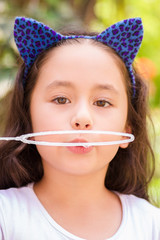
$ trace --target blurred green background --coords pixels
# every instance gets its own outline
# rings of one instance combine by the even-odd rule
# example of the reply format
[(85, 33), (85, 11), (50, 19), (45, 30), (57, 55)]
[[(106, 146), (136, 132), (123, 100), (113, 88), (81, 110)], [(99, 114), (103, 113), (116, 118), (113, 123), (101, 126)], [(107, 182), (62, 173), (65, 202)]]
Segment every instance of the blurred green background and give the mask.
[(149, 193), (154, 204), (160, 207), (160, 66), (160, 59), (159, 55), (160, 51), (160, 20), (159, 16), (160, 12), (160, 7), (159, 0), (87, 0), (15, 0), (0, 0), (0, 134), (2, 136), (5, 122), (5, 113), (8, 106), (7, 97), (12, 86), (18, 66), (18, 53), (13, 38), (13, 26), (15, 16), (25, 16), (33, 18), (43, 22), (58, 31), (65, 28), (65, 26), (70, 26), (71, 29), (80, 28), (84, 28), (93, 31), (102, 31), (112, 24), (126, 18), (141, 17), (144, 25), (144, 36), (143, 43), (135, 62), (135, 66), (138, 70), (145, 78), (149, 86), (150, 92), (150, 97), (149, 101), (153, 122), (155, 126), (156, 138), (154, 141), (154, 135), (149, 124), (149, 129), (153, 144), (156, 160), (156, 170), (154, 178), (150, 184)]

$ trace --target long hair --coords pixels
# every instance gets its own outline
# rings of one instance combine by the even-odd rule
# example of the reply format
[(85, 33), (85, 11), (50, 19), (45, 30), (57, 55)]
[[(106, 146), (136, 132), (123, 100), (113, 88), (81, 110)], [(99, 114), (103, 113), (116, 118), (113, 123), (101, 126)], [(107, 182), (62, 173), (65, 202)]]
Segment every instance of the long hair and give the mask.
[[(113, 56), (118, 66), (124, 77), (128, 100), (128, 123), (135, 137), (135, 141), (129, 144), (128, 148), (124, 149), (120, 148), (114, 158), (110, 163), (106, 174), (105, 185), (108, 189), (122, 193), (129, 194), (133, 194), (137, 196), (148, 200), (147, 187), (153, 175), (154, 167), (154, 156), (148, 136), (147, 129), (147, 114), (148, 110), (147, 103), (148, 93), (147, 88), (144, 82), (139, 75), (135, 72), (136, 88), (136, 95), (133, 97), (132, 85), (129, 76), (128, 72), (122, 60), (115, 51), (104, 44), (92, 39), (87, 39), (92, 44), (94, 44), (108, 52)], [(31, 182), (38, 182), (43, 176), (43, 168), (40, 156), (35, 146), (13, 141), (9, 141), (0, 143), (0, 189), (6, 189), (12, 187), (20, 187), (26, 185)], [(5, 136), (18, 136), (32, 131), (30, 112), (30, 101), (32, 92), (35, 86), (39, 71), (53, 49), (65, 44), (81, 44), (85, 39), (69, 39), (62, 41), (41, 53), (37, 58), (30, 70), (27, 77), (25, 86), (23, 86), (22, 82), (25, 65), (23, 63), (20, 68), (17, 75), (11, 99), (7, 123), (6, 122)], [(148, 155), (151, 154), (152, 164), (149, 160)], [(80, 33), (84, 35), (96, 35), (85, 33)], [(73, 34), (78, 35), (78, 32)]]

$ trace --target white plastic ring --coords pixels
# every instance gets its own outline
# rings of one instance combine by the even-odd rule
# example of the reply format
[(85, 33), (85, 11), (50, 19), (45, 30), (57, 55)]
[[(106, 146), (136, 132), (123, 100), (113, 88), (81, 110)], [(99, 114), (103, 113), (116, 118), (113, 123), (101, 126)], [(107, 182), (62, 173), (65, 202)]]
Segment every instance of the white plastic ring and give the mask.
[[(20, 141), (27, 144), (41, 145), (46, 146), (69, 146), (67, 147), (74, 146), (80, 146), (87, 147), (94, 146), (113, 145), (117, 145), (119, 144), (133, 142), (135, 138), (133, 134), (119, 132), (109, 131), (102, 131), (84, 130), (72, 130), (70, 131), (47, 131), (43, 132), (31, 133), (26, 134), (16, 137), (0, 137), (0, 140), (4, 140), (9, 141), (11, 140)], [(86, 142), (82, 143), (82, 142), (75, 143), (67, 142), (69, 143), (59, 142), (55, 142), (39, 141), (29, 140), (28, 138), (36, 137), (36, 136), (55, 135), (61, 135), (63, 134), (101, 134), (105, 135), (105, 134), (109, 135), (113, 135), (127, 137), (127, 139), (119, 140), (115, 141), (97, 142)]]

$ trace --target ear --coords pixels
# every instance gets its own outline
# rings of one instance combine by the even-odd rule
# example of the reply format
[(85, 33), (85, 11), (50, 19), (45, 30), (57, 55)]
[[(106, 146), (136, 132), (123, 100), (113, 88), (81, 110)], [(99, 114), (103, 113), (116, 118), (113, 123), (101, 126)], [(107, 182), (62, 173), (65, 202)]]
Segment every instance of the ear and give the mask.
[[(125, 133), (132, 133), (131, 127), (128, 125), (127, 125), (124, 130)], [(129, 143), (123, 143), (119, 145), (121, 149), (122, 148), (124, 149), (128, 147)], [(121, 138), (125, 138), (127, 137), (123, 137)]]
[(17, 17), (15, 20), (14, 31), (14, 38), (18, 49), (20, 54), (24, 61), (26, 66), (24, 76), (25, 78), (27, 74), (29, 69), (37, 57), (43, 50), (47, 49), (53, 45), (55, 43), (62, 39), (62, 35), (61, 35), (42, 23), (36, 21), (36, 20), (28, 18), (21, 17)]
[(125, 64), (130, 74), (132, 80), (134, 85), (134, 76), (132, 70), (132, 64), (134, 59), (138, 52), (139, 48), (140, 48), (143, 37), (143, 27), (141, 18), (134, 18), (130, 19), (127, 19), (119, 22), (111, 26), (104, 31), (100, 34), (97, 35), (96, 39), (101, 42), (102, 42), (110, 47), (115, 50), (120, 57), (121, 57)]

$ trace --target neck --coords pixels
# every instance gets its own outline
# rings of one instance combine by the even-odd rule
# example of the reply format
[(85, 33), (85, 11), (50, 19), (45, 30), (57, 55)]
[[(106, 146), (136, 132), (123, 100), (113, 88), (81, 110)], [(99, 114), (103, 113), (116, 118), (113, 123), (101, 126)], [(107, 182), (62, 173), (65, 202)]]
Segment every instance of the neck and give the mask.
[(101, 169), (101, 170), (95, 173), (83, 175), (74, 175), (62, 173), (52, 169), (52, 173), (50, 174), (49, 175), (47, 170), (47, 177), (45, 174), (40, 182), (36, 184), (34, 188), (37, 195), (40, 196), (46, 196), (46, 198), (49, 198), (55, 201), (63, 203), (63, 202), (67, 203), (68, 202), (73, 208), (73, 204), (78, 205), (78, 204), (83, 202), (87, 204), (93, 203), (97, 201), (102, 198), (102, 197), (108, 193), (109, 195), (109, 191), (105, 188), (104, 184), (105, 174), (106, 176), (107, 166), (105, 169)]
[(116, 195), (105, 188), (104, 183), (104, 179), (106, 174), (107, 166), (106, 169), (101, 170), (97, 172), (88, 175), (78, 176), (66, 174), (54, 171), (54, 174), (45, 176), (42, 179), (39, 183), (35, 184), (34, 189), (39, 199), (47, 211), (50, 215), (58, 224), (72, 233), (83, 238), (96, 240), (99, 239), (104, 239), (111, 236), (116, 232), (119, 227), (121, 221), (122, 215), (121, 206), (120, 201)]

